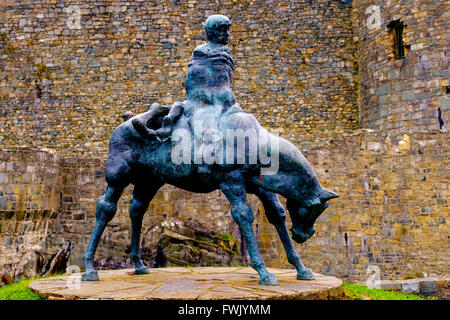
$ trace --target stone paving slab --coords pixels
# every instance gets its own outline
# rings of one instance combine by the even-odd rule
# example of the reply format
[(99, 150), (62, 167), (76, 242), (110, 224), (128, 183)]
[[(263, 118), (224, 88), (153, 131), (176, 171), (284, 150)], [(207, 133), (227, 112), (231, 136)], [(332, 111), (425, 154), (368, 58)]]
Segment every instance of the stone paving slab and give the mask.
[(173, 268), (164, 268), (150, 269), (150, 274), (144, 275), (133, 275), (133, 269), (111, 270), (105, 270), (99, 271), (100, 281), (92, 282), (81, 281), (81, 274), (74, 274), (37, 280), (29, 284), (31, 290), (48, 299), (97, 299), (130, 300), (260, 300), (312, 300), (317, 299), (324, 300), (339, 299), (343, 297), (342, 281), (337, 278), (314, 273), (315, 280), (309, 281), (296, 279), (296, 271), (287, 269), (269, 269), (278, 279), (280, 286), (274, 286), (258, 285), (259, 276), (252, 268), (242, 267), (218, 267), (184, 268), (177, 267)]

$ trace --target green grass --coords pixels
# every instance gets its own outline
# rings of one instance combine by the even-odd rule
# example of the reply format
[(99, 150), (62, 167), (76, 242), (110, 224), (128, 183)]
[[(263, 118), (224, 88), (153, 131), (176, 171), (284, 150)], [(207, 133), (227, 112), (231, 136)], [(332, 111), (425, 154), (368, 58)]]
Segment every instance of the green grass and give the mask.
[(32, 292), (28, 287), (28, 284), (39, 278), (32, 278), (30, 279), (24, 279), (12, 284), (0, 287), (0, 300), (41, 300), (41, 297)]
[(64, 273), (59, 273), (50, 276), (44, 277), (39, 277), (22, 279), (12, 284), (0, 287), (0, 300), (43, 300), (40, 296), (34, 293), (28, 286), (30, 283), (36, 280), (41, 279), (60, 276)]
[(364, 285), (353, 284), (349, 283), (344, 283), (343, 286), (345, 295), (352, 300), (428, 300), (431, 298), (424, 298), (414, 294), (406, 294), (394, 291), (390, 291), (381, 289), (371, 289)]

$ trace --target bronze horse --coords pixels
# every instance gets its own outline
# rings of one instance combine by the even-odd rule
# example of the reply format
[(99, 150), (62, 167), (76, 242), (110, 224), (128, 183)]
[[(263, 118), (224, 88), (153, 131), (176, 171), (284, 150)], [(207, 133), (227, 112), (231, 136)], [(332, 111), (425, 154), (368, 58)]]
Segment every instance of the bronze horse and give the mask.
[[(291, 232), (294, 240), (302, 244), (315, 233), (314, 223), (317, 218), (328, 206), (327, 201), (339, 196), (321, 186), (311, 166), (296, 147), (284, 139), (271, 134), (259, 125), (258, 121), (250, 114), (243, 112), (235, 102), (235, 97), (230, 87), (233, 75), (234, 62), (229, 49), (226, 45), (229, 39), (231, 23), (226, 16), (214, 15), (208, 18), (205, 24), (207, 42), (195, 49), (191, 59), (185, 85), (188, 96), (187, 101), (175, 103), (172, 107), (165, 107), (155, 104), (145, 113), (133, 117), (117, 127), (112, 134), (109, 146), (109, 154), (105, 170), (107, 185), (105, 194), (97, 200), (96, 221), (92, 235), (84, 256), (86, 271), (82, 276), (83, 280), (99, 280), (93, 265), (94, 255), (101, 236), (107, 224), (117, 211), (117, 203), (124, 189), (130, 184), (134, 185), (133, 196), (130, 207), (130, 215), (132, 223), (131, 258), (135, 263), (135, 272), (142, 275), (149, 272), (140, 257), (140, 235), (143, 216), (156, 192), (166, 183), (191, 192), (206, 193), (220, 189), (231, 204), (231, 215), (240, 227), (251, 258), (251, 265), (260, 275), (260, 284), (277, 285), (276, 277), (268, 272), (260, 255), (252, 225), (254, 219), (252, 209), (247, 201), (247, 193), (255, 194), (262, 202), (268, 219), (275, 227), (285, 248), (289, 262), (298, 270), (297, 279), (313, 279), (313, 273), (304, 266), (295, 251), (285, 223), (285, 211), (278, 198), (278, 194), (287, 198), (287, 206), (292, 222)], [(196, 129), (196, 123), (203, 124), (204, 128)], [(178, 161), (181, 152), (183, 161)], [(202, 151), (198, 152), (197, 143)]]
[[(254, 217), (250, 206), (247, 201), (247, 193), (255, 194), (261, 200), (268, 219), (275, 227), (285, 248), (288, 260), (297, 270), (299, 279), (313, 279), (313, 273), (303, 265), (294, 248), (285, 223), (285, 211), (278, 198), (278, 193), (287, 199), (287, 206), (292, 222), (292, 238), (299, 243), (303, 243), (315, 233), (314, 222), (328, 206), (328, 200), (339, 196), (321, 186), (311, 166), (298, 149), (285, 139), (273, 135), (263, 128), (252, 115), (244, 112), (239, 107), (233, 107), (223, 114), (220, 123), (223, 132), (254, 129), (258, 137), (265, 137), (266, 149), (269, 153), (276, 151), (272, 146), (277, 144), (279, 156), (277, 173), (264, 175), (260, 171), (265, 167), (259, 162), (255, 164), (238, 164), (236, 160), (237, 153), (234, 154), (234, 164), (210, 164), (208, 174), (198, 172), (200, 165), (193, 163), (173, 163), (173, 149), (177, 142), (173, 137), (162, 142), (155, 139), (150, 141), (142, 137), (133, 124), (140, 118), (145, 117), (145, 113), (131, 118), (117, 127), (112, 134), (109, 147), (109, 154), (105, 170), (107, 184), (106, 193), (97, 200), (96, 221), (90, 241), (84, 256), (86, 271), (82, 280), (98, 280), (98, 275), (93, 266), (93, 258), (100, 238), (107, 224), (113, 217), (117, 209), (117, 203), (124, 189), (131, 183), (134, 187), (130, 208), (130, 216), (132, 223), (131, 258), (135, 263), (137, 275), (150, 272), (140, 258), (140, 235), (143, 216), (156, 192), (166, 183), (195, 193), (207, 193), (220, 189), (231, 204), (231, 215), (241, 229), (251, 257), (251, 265), (260, 275), (260, 284), (276, 285), (278, 283), (274, 275), (268, 272), (260, 255), (252, 224)], [(189, 117), (182, 113), (179, 117), (173, 131), (182, 130), (190, 133)], [(151, 119), (155, 123), (162, 123), (161, 119), (169, 112), (170, 108)], [(188, 109), (189, 102), (183, 102), (184, 110)], [(245, 156), (249, 156), (250, 148), (245, 148)], [(226, 149), (226, 138), (223, 148)]]

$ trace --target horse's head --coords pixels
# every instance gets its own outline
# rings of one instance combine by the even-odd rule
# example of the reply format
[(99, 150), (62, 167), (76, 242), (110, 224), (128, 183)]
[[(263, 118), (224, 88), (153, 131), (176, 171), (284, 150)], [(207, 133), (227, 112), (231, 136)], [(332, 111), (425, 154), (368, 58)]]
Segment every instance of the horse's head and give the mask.
[(322, 188), (318, 195), (313, 200), (303, 201), (299, 201), (288, 199), (287, 204), (287, 208), (290, 214), (292, 225), (291, 231), (292, 233), (292, 238), (298, 243), (303, 243), (311, 237), (313, 236), (316, 230), (314, 224), (316, 220), (320, 215), (328, 206), (328, 200), (339, 197), (339, 195), (326, 189)]

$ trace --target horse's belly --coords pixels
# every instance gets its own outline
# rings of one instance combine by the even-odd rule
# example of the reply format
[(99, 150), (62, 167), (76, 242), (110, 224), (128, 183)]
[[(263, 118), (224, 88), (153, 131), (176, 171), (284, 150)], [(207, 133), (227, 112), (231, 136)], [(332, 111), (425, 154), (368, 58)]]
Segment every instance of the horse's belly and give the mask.
[(174, 183), (166, 182), (169, 184), (176, 187), (190, 192), (199, 193), (209, 193), (217, 189), (217, 187), (207, 184), (201, 183), (203, 182), (197, 179), (196, 181), (192, 181), (189, 183), (185, 183), (185, 181), (181, 182), (177, 181), (172, 182)]
[(207, 178), (199, 176), (194, 164), (188, 163), (176, 163), (179, 161), (173, 159), (171, 154), (172, 150), (171, 143), (168, 143), (164, 148), (164, 150), (158, 148), (158, 154), (152, 156), (150, 161), (147, 165), (151, 170), (154, 176), (158, 177), (166, 183), (188, 191), (206, 193), (210, 192), (216, 189), (216, 184), (211, 177), (207, 177)]
[(212, 178), (212, 176), (203, 174), (201, 177), (192, 166), (178, 165), (173, 167), (173, 170), (162, 172), (159, 169), (157, 175), (165, 182), (176, 187), (187, 191), (199, 193), (208, 193), (213, 191), (217, 189), (218, 185)]

